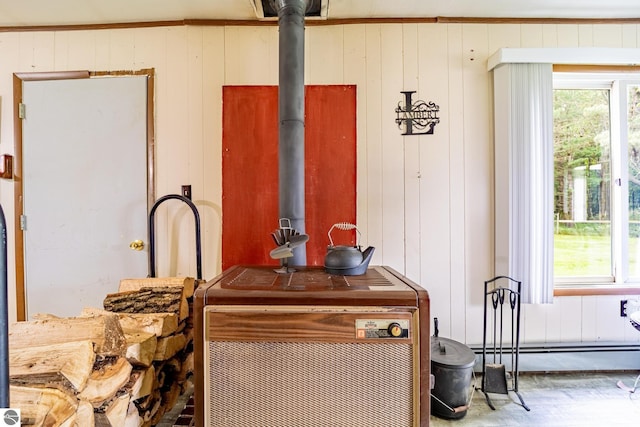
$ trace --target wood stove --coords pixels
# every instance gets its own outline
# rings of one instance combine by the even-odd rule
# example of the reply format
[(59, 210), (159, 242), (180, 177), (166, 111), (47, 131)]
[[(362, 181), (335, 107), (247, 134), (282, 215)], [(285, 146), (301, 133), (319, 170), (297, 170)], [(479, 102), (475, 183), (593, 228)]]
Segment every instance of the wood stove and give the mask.
[(375, 266), (358, 276), (332, 275), (317, 267), (297, 267), (293, 273), (278, 274), (271, 267), (235, 266), (198, 288), (194, 298), (195, 340), (195, 418), (197, 426), (208, 427), (277, 426), (281, 427), (320, 426), (335, 427), (358, 426), (376, 427), (405, 426), (428, 426), (430, 410), (429, 378), (430, 370), (429, 297), (426, 291), (389, 267)]

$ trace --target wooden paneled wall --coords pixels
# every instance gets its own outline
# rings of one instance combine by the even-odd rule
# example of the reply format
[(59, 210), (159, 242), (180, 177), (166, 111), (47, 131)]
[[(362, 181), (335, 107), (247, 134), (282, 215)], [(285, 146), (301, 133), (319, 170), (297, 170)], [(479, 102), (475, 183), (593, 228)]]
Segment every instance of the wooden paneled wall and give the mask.
[[(363, 244), (377, 247), (372, 264), (389, 265), (429, 289), (432, 315), (440, 320), (441, 335), (471, 344), (482, 343), (482, 282), (493, 275), (493, 164), (491, 78), (486, 66), (488, 56), (503, 47), (640, 47), (640, 26), (633, 24), (504, 24), (493, 23), (423, 24), (412, 23), (310, 26), (306, 30), (306, 83), (311, 84), (357, 84), (357, 223), (363, 234)], [(12, 104), (12, 73), (35, 71), (156, 69), (156, 195), (179, 192), (181, 184), (190, 184), (202, 217), (204, 277), (209, 279), (219, 273), (221, 261), (221, 102), (223, 85), (275, 85), (278, 79), (278, 31), (276, 26), (181, 26), (173, 27), (79, 31), (12, 32), (0, 33), (0, 153), (13, 153)], [(640, 334), (618, 315), (621, 296), (557, 297), (553, 305), (524, 307), (523, 342), (640, 340)], [(168, 206), (158, 217), (158, 275), (195, 274), (191, 222), (181, 207)], [(394, 110), (405, 90), (416, 90), (415, 98), (440, 105), (440, 121), (433, 135), (403, 137), (394, 120)], [(0, 198), (9, 223), (13, 223), (13, 183), (0, 181)], [(13, 274), (12, 236), (9, 236), (9, 284)]]

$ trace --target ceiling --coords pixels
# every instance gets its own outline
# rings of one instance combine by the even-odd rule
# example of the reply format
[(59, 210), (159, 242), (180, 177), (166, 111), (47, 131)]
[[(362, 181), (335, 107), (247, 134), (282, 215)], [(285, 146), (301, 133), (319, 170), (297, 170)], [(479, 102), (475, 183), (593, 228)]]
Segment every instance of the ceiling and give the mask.
[[(216, 20), (259, 20), (261, 0), (28, 0), (0, 1), (0, 27), (10, 27), (131, 23), (135, 22), (176, 21), (193, 19)], [(382, 18), (423, 18), (446, 17), (488, 18), (566, 18), (591, 19), (640, 18), (640, 0), (634, 0), (424, 0), (322, 0), (327, 19)]]

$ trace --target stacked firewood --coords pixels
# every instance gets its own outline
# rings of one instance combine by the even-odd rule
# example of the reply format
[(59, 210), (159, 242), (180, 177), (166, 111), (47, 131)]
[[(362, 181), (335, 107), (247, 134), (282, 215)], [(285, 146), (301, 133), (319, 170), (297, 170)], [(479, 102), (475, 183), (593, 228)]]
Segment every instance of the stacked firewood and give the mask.
[(149, 427), (157, 424), (174, 405), (182, 393), (191, 387), (190, 376), (193, 371), (193, 331), (192, 300), (196, 281), (191, 278), (122, 279), (118, 292), (105, 296), (103, 309), (87, 308), (77, 317), (63, 318), (42, 314), (27, 322), (16, 322), (9, 327), (10, 369), (10, 402), (12, 408), (21, 408), (22, 425), (49, 426)]

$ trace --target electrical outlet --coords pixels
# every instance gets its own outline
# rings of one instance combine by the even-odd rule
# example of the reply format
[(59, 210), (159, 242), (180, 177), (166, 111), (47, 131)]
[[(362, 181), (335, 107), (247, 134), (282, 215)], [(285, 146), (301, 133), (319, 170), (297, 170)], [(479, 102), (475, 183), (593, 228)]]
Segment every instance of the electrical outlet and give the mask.
[(182, 195), (188, 199), (191, 200), (192, 196), (191, 189), (191, 185), (182, 185)]
[(627, 317), (627, 306), (628, 300), (621, 300), (620, 303), (620, 316), (623, 317)]

